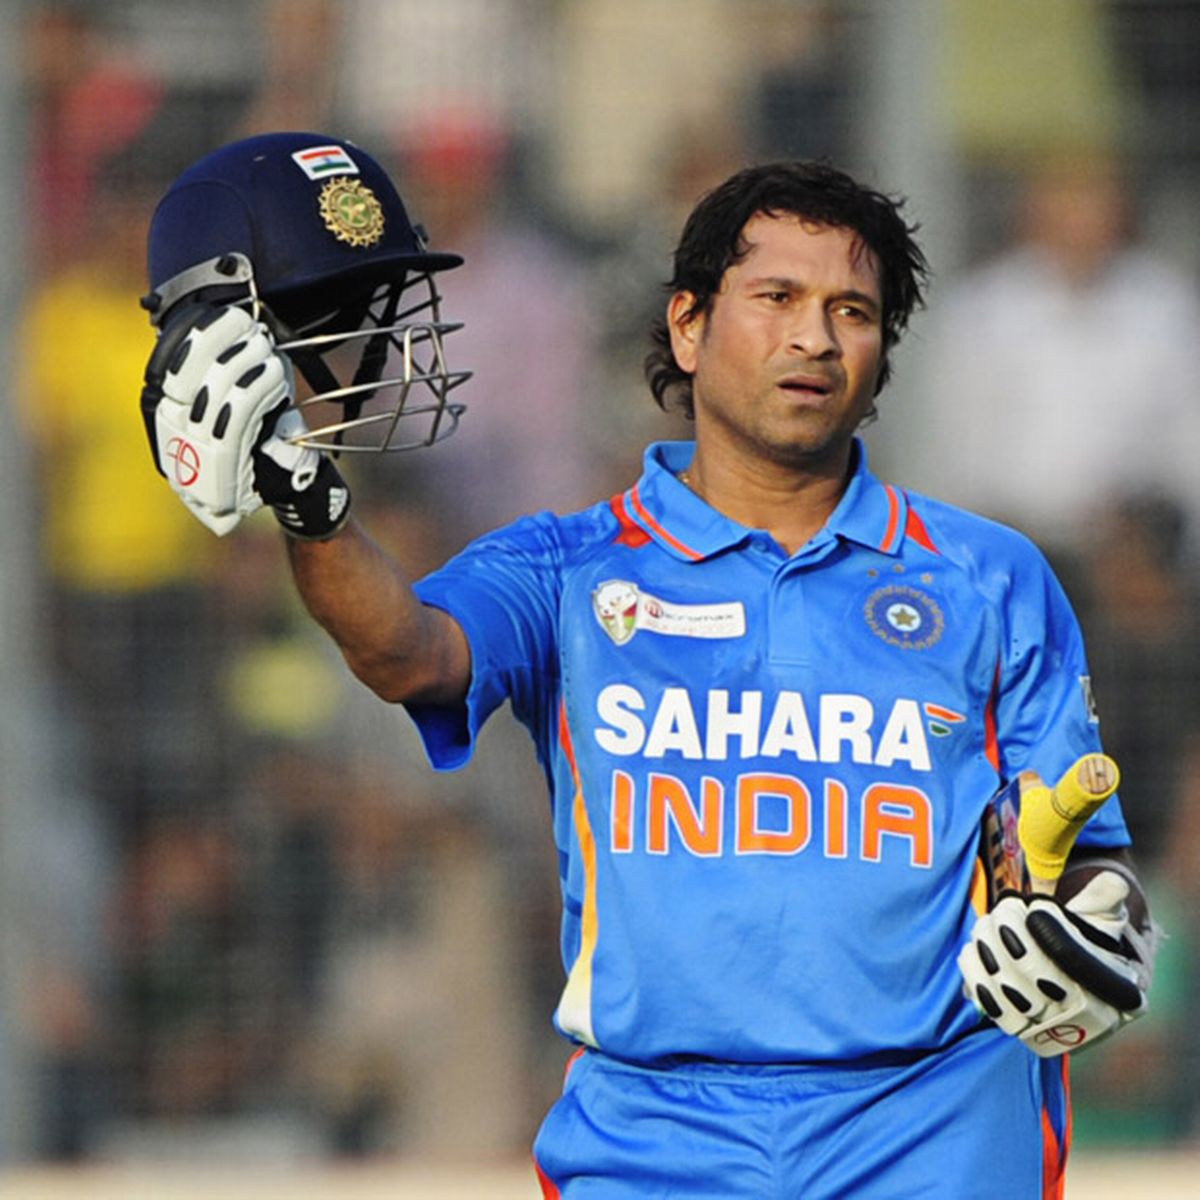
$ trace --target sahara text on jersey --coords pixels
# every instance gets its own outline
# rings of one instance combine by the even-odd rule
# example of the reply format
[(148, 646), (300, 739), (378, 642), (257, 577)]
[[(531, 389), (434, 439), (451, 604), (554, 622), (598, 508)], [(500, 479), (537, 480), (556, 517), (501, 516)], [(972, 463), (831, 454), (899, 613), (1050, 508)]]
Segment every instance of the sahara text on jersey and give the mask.
[(803, 762), (840, 763), (845, 754), (850, 762), (888, 767), (902, 762), (916, 772), (932, 770), (921, 704), (913, 698), (896, 698), (876, 735), (875, 706), (869, 698), (855, 693), (825, 693), (817, 697), (815, 730), (802, 692), (780, 689), (768, 710), (762, 690), (741, 691), (736, 705), (731, 707), (729, 690), (709, 689), (703, 709), (703, 731), (687, 688), (664, 687), (648, 723), (642, 716), (649, 708), (645, 695), (630, 684), (611, 684), (600, 690), (595, 708), (602, 725), (594, 730), (595, 741), (612, 755), (663, 758), (673, 751), (688, 760), (725, 761), (730, 755), (730, 742), (735, 740), (740, 759), (792, 757)]
[[(932, 804), (924, 789), (892, 781), (872, 781), (859, 794), (857, 812), (852, 814), (850, 786), (830, 776), (821, 783), (820, 813), (815, 822), (813, 789), (803, 780), (782, 772), (748, 770), (729, 782), (708, 775), (693, 785), (665, 771), (650, 772), (640, 786), (632, 773), (615, 769), (610, 784), (610, 850), (622, 855), (641, 848), (651, 855), (669, 854), (674, 845), (698, 857), (719, 857), (729, 849), (737, 854), (796, 855), (810, 846), (816, 828), (826, 857), (882, 861), (886, 842), (915, 867), (930, 868), (933, 854)], [(726, 761), (734, 741), (738, 758), (781, 758), (835, 764), (843, 761), (887, 767), (902, 763), (916, 771), (932, 771), (923, 717), (932, 707), (945, 719), (960, 714), (908, 698), (897, 698), (875, 736), (875, 707), (867, 697), (850, 693), (826, 693), (817, 698), (815, 732), (802, 693), (782, 689), (767, 708), (762, 691), (742, 691), (734, 707), (727, 689), (709, 689), (701, 723), (686, 688), (665, 687), (647, 721), (643, 716), (650, 707), (641, 692), (628, 684), (606, 686), (597, 697), (596, 743), (611, 755), (663, 759), (673, 753), (686, 760)], [(727, 788), (733, 799), (727, 813)]]

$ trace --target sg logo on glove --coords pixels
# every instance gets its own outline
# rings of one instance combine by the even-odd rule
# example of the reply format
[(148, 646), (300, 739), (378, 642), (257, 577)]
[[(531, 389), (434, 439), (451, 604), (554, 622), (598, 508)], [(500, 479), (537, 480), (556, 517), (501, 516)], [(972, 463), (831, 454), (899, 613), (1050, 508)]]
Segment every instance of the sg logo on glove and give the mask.
[(166, 449), (166, 454), (174, 463), (174, 483), (183, 488), (189, 488), (198, 481), (200, 474), (200, 457), (195, 447), (189, 442), (180, 437), (170, 439)]

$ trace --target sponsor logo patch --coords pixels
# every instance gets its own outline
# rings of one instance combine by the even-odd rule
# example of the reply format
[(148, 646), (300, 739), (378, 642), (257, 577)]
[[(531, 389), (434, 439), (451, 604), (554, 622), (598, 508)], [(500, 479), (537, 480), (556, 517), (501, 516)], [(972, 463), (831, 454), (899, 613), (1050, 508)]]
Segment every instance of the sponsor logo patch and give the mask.
[(593, 609), (600, 625), (616, 645), (625, 645), (640, 629), (662, 635), (707, 639), (742, 637), (746, 630), (744, 605), (740, 602), (705, 604), (684, 604), (669, 602), (642, 591), (634, 584), (620, 579), (602, 583), (593, 593)]
[(945, 622), (943, 613), (936, 601), (925, 592), (907, 585), (894, 584), (882, 587), (871, 593), (864, 604), (864, 614), (868, 625), (876, 635), (889, 644), (908, 650), (924, 650), (936, 644), (944, 634)]

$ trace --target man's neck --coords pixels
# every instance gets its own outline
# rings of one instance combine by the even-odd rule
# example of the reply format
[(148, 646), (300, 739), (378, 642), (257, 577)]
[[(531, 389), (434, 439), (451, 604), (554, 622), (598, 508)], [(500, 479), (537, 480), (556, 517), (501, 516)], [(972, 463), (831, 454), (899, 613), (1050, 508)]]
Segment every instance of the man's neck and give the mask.
[(741, 525), (767, 531), (789, 556), (797, 552), (823, 527), (845, 492), (850, 472), (851, 447), (831, 459), (816, 461), (801, 467), (703, 454), (703, 447), (699, 444), (692, 464), (679, 476), (692, 490), (714, 508)]

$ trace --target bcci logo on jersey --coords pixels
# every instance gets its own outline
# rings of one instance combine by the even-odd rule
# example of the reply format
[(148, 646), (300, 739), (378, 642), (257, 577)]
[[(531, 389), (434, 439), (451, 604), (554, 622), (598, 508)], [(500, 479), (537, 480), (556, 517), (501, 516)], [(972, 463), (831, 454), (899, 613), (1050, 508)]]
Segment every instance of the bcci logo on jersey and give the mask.
[(682, 604), (667, 601), (642, 591), (633, 583), (621, 579), (602, 583), (593, 593), (593, 609), (600, 625), (616, 645), (625, 645), (640, 629), (663, 635), (708, 639), (742, 637), (746, 632), (745, 611), (741, 602), (702, 604)]
[(911, 650), (924, 650), (936, 644), (943, 635), (945, 623), (942, 611), (936, 602), (924, 592), (906, 585), (889, 585), (873, 592), (865, 602), (864, 611), (867, 622), (872, 631), (888, 644)]

